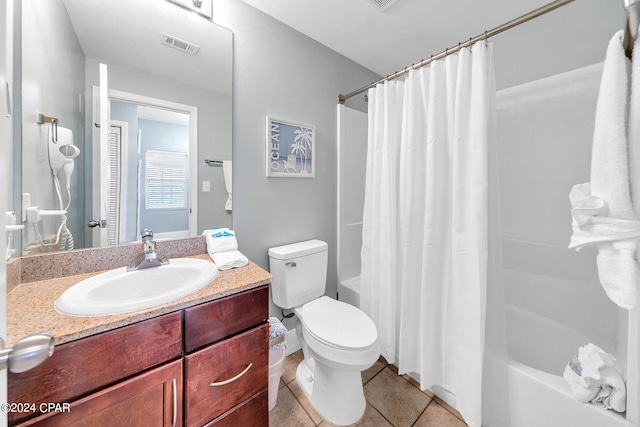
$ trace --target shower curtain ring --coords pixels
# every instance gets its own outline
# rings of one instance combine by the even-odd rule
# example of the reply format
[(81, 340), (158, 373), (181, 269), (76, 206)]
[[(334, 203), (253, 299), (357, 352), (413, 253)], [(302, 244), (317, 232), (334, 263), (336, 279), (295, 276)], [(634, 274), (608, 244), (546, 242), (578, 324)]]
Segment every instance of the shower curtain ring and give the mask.
[(485, 35), (484, 33), (485, 37), (484, 39), (485, 43), (485, 46), (488, 46), (488, 32), (489, 31), (485, 30)]

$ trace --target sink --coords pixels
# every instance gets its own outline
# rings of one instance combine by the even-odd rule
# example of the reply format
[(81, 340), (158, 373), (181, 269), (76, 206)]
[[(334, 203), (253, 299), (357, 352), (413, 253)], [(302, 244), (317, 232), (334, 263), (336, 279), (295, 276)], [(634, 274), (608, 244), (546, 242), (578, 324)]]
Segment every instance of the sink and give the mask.
[(216, 278), (218, 271), (217, 267), (211, 262), (202, 259), (180, 258), (171, 260), (168, 265), (127, 272), (125, 267), (108, 271), (86, 279), (74, 285), (68, 289), (56, 300), (55, 305), (56, 310), (64, 314), (79, 316), (95, 316), (124, 313), (138, 310), (166, 303), (183, 297), (204, 287)]

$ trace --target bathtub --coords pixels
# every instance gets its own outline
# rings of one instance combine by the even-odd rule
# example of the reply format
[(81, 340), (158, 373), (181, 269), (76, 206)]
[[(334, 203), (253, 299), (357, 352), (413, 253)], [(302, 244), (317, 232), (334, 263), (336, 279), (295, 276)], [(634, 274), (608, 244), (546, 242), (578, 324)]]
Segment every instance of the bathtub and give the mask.
[(338, 300), (348, 303), (356, 307), (360, 307), (360, 276), (356, 276), (358, 277), (351, 278), (347, 280), (339, 281), (337, 286), (338, 296)]
[[(582, 404), (574, 398), (562, 376), (563, 370), (571, 356), (576, 353), (579, 346), (592, 342), (608, 352), (615, 354), (613, 343), (602, 337), (590, 339), (565, 325), (519, 308), (507, 305), (506, 310), (508, 350), (508, 385), (509, 401), (507, 417), (509, 421), (507, 425), (495, 427), (629, 427), (634, 425), (625, 419), (624, 415), (598, 408), (590, 404)], [(490, 360), (485, 362), (496, 364), (497, 360)]]

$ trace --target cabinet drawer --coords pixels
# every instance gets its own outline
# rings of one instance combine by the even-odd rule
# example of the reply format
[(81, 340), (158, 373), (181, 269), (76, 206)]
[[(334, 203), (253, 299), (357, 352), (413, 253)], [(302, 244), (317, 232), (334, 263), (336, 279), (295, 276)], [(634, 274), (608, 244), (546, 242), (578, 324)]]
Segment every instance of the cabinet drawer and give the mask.
[[(8, 373), (8, 402), (28, 402), (33, 403), (68, 402), (120, 380), (181, 356), (181, 313), (177, 312), (61, 345), (56, 348), (52, 357), (39, 366), (25, 373)], [(11, 422), (26, 418), (29, 414), (19, 414), (13, 413), (8, 415)]]
[[(185, 426), (200, 426), (210, 421), (267, 387), (268, 383), (268, 325), (264, 324), (258, 327), (194, 353), (185, 358)], [(226, 383), (211, 387), (210, 383)]]
[(269, 426), (268, 403), (268, 390), (263, 390), (258, 394), (217, 418), (205, 427), (227, 427), (250, 426)]
[(268, 301), (269, 295), (268, 286), (263, 286), (258, 288), (186, 309), (185, 314), (185, 349), (186, 353), (215, 342), (241, 331), (248, 329), (266, 321), (268, 317)]

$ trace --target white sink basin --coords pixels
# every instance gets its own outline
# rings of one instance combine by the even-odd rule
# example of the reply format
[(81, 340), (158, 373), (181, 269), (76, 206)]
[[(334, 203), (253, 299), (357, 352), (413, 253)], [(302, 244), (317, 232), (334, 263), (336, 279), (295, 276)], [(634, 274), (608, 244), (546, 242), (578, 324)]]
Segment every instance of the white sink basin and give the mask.
[(64, 292), (55, 302), (55, 308), (61, 313), (78, 316), (92, 316), (124, 313), (138, 310), (173, 301), (198, 290), (204, 287), (216, 278), (218, 271), (217, 267), (211, 262), (201, 259), (182, 258), (171, 259), (169, 264), (161, 266), (127, 272), (125, 267), (112, 270), (86, 279), (76, 284)]

